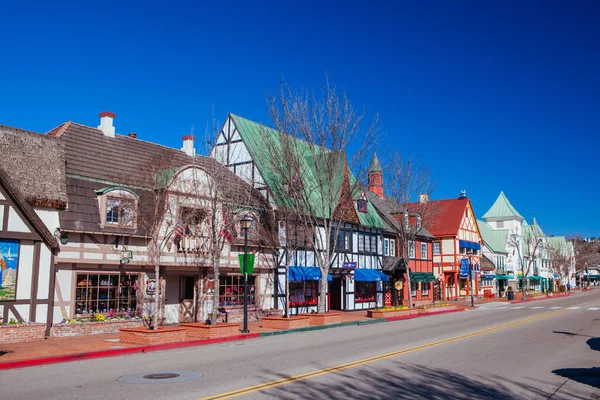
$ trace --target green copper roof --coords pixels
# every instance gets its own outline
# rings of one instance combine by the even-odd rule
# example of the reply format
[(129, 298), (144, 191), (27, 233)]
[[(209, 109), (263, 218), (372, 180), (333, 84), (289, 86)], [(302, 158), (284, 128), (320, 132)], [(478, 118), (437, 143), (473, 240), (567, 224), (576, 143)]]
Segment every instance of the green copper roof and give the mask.
[(375, 152), (374, 154), (368, 171), (371, 172), (382, 172), (382, 169), (379, 161)]
[[(309, 143), (300, 139), (290, 136), (286, 136), (293, 141), (289, 144), (303, 154), (303, 163), (299, 167), (303, 180), (302, 185), (303, 189), (308, 195), (310, 206), (315, 215), (321, 218), (330, 218), (334, 210), (323, 210), (323, 204), (328, 204), (328, 201), (321, 201), (325, 196), (340, 196), (344, 175), (344, 162), (337, 163), (340, 167), (330, 182), (319, 182), (320, 175), (316, 172), (320, 163), (325, 161), (329, 157), (345, 157), (345, 154), (328, 150), (318, 146), (313, 149)], [(277, 147), (281, 145), (283, 136), (279, 131), (230, 113), (230, 116), (248, 151), (278, 204), (285, 204), (287, 194), (274, 192), (273, 188), (281, 187), (278, 174), (272, 170), (272, 164), (264, 157), (268, 157), (265, 140), (274, 140), (271, 144)], [(372, 204), (368, 201), (366, 213), (358, 212), (355, 200), (354, 207), (357, 213), (361, 225), (380, 228), (384, 228), (384, 223)], [(356, 178), (348, 169), (348, 176), (351, 187), (355, 186)], [(357, 200), (361, 194), (362, 190), (355, 190), (352, 194), (353, 199)], [(313, 157), (313, 150), (317, 155)]]
[(556, 236), (554, 237), (548, 237), (548, 243), (552, 250), (556, 251), (557, 252), (563, 256), (568, 256), (568, 248), (566, 238), (563, 236)]
[(506, 197), (503, 191), (501, 191), (498, 197), (490, 209), (484, 214), (482, 218), (486, 220), (490, 220), (513, 219), (523, 220), (523, 218), (512, 205)]
[(543, 231), (537, 222), (537, 221), (534, 215), (532, 224), (531, 226), (535, 233), (537, 237), (546, 237), (545, 233)]
[(508, 234), (508, 230), (506, 229), (495, 230), (487, 223), (478, 219), (477, 222), (480, 232), (482, 238), (486, 245), (495, 253), (502, 253), (507, 254), (506, 245)]

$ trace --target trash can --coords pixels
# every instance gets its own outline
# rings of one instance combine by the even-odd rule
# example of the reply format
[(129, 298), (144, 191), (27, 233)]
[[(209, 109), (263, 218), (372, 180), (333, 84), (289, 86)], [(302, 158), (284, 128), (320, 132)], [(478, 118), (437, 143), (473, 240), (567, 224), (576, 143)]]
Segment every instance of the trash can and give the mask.
[(513, 291), (507, 291), (507, 299), (510, 301), (515, 300), (515, 292)]

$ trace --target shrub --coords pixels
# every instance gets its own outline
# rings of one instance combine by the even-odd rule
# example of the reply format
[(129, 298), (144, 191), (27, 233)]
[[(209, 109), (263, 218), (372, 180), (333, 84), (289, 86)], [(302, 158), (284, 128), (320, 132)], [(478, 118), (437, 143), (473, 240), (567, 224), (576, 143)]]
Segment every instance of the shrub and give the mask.
[(565, 285), (560, 285), (559, 288), (559, 292), (564, 293), (568, 290), (567, 289)]

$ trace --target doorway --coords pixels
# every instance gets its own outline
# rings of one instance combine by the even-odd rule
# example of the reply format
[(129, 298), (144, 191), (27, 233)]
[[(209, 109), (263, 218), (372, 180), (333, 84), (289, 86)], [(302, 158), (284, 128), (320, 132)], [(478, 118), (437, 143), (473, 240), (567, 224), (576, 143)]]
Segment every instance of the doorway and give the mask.
[(180, 295), (179, 318), (179, 322), (194, 322), (194, 314), (195, 292), (195, 276), (180, 276)]
[(330, 310), (342, 310), (342, 279), (334, 277), (331, 282), (329, 287), (330, 305)]

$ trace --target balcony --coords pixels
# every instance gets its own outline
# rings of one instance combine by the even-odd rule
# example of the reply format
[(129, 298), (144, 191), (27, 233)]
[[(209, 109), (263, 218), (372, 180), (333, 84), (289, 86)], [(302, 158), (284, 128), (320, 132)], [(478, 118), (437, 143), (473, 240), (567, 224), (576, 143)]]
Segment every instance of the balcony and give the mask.
[(177, 248), (177, 253), (208, 253), (210, 249), (210, 236), (182, 235), (181, 240)]

